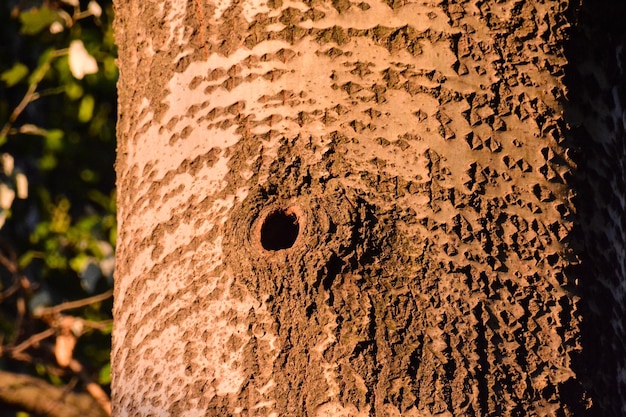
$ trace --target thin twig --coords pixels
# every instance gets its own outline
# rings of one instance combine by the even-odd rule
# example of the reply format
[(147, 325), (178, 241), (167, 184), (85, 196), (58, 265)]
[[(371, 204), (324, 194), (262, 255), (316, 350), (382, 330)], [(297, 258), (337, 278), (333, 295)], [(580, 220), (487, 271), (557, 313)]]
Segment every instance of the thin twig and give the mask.
[(15, 323), (15, 328), (17, 329), (16, 334), (16, 339), (18, 339), (22, 333), (23, 327), (25, 320), (24, 320), (27, 311), (26, 306), (26, 301), (23, 293), (20, 293), (17, 299), (16, 303), (17, 313), (17, 317)]
[(15, 277), (10, 287), (1, 292), (0, 293), (0, 303), (5, 299), (9, 298), (10, 297), (17, 292), (20, 287), (20, 283), (18, 279), (16, 278)]
[(81, 319), (82, 318), (76, 318), (81, 321), (84, 326), (101, 331), (105, 330), (113, 324), (113, 320), (104, 320), (99, 322)]
[(13, 347), (6, 347), (2, 349), (12, 357), (14, 357), (30, 347), (39, 343), (47, 338), (52, 336), (56, 334), (56, 330), (51, 328), (50, 328), (39, 333), (33, 335), (21, 343)]
[(16, 107), (11, 114), (8, 120), (0, 132), (0, 137), (6, 136), (10, 129), (12, 125), (20, 114), (21, 114), (28, 104), (32, 101), (37, 86), (36, 82), (32, 84), (30, 84), (24, 96), (21, 101)]
[(30, 355), (26, 353), (20, 352), (16, 353), (12, 353), (11, 356), (12, 359), (15, 360), (27, 363), (35, 363), (35, 359)]
[(15, 274), (17, 271), (17, 266), (15, 262), (6, 257), (1, 253), (0, 254), (0, 264), (2, 264), (11, 274)]
[(112, 411), (111, 408), (111, 402), (108, 396), (102, 388), (87, 375), (82, 364), (75, 359), (72, 359), (69, 364), (69, 368), (82, 379), (83, 382), (87, 391), (98, 403), (105, 412), (110, 416)]
[(79, 300), (62, 303), (56, 306), (39, 308), (37, 312), (36, 316), (52, 315), (60, 312), (66, 310), (78, 308), (108, 299), (113, 295), (113, 290), (109, 290), (105, 292), (91, 297), (90, 297)]
[(38, 94), (38, 98), (53, 95), (64, 93), (66, 91), (66, 87), (64, 86), (58, 86), (60, 87), (47, 88), (49, 89), (41, 90)]
[[(0, 137), (6, 137), (10, 131), (13, 124), (28, 105), (32, 102), (40, 98), (40, 94), (36, 92), (40, 81), (36, 82), (32, 82), (28, 85), (28, 89), (20, 102), (15, 108), (9, 117), (8, 121), (5, 124), (0, 132)], [(60, 50), (52, 51), (50, 54), (50, 60), (62, 56), (68, 53), (68, 49), (62, 49)], [(46, 73), (50, 67), (50, 61), (45, 64), (47, 67), (45, 71)]]

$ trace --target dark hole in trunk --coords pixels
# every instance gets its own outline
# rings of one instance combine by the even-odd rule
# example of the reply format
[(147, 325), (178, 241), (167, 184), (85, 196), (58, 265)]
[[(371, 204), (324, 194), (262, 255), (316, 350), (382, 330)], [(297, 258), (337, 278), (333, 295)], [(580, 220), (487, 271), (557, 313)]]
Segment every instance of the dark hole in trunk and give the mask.
[(262, 246), (265, 250), (274, 251), (291, 248), (298, 237), (299, 229), (298, 217), (293, 213), (288, 210), (281, 209), (273, 212), (268, 215), (262, 224), (260, 236)]

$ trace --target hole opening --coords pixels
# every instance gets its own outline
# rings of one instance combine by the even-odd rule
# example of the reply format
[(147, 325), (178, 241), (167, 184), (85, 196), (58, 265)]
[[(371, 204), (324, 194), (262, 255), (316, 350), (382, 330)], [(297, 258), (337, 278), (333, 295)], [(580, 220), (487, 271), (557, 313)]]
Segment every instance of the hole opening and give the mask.
[(269, 213), (263, 222), (260, 232), (261, 245), (265, 250), (272, 251), (276, 251), (291, 248), (294, 244), (298, 236), (300, 229), (298, 215), (291, 209), (280, 209)]

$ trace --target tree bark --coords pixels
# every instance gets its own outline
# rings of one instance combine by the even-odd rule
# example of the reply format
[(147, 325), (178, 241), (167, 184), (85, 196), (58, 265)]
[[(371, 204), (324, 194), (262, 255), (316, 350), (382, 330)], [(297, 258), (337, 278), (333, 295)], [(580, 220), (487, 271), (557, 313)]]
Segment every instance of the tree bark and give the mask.
[(567, 27), (573, 14), (568, 1), (350, 1), (117, 1), (116, 8), (120, 71), (117, 174), (119, 232), (116, 273), (112, 366), (114, 415), (378, 416), (479, 415), (579, 415), (597, 410), (593, 388), (583, 382), (577, 360), (583, 354), (581, 297), (577, 254), (572, 247), (574, 163), (567, 150), (564, 112)]

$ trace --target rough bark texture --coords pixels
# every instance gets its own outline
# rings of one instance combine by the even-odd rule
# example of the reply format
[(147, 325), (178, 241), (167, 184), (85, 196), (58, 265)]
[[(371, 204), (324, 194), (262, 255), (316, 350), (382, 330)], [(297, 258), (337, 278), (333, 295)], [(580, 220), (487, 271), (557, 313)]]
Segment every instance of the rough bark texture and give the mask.
[(569, 268), (580, 262), (568, 243), (573, 225), (572, 161), (566, 150), (564, 70), (568, 1), (314, 1), (119, 1), (116, 8), (121, 69), (118, 174), (120, 228), (116, 280), (113, 362), (113, 398), (115, 415), (376, 416), (472, 416), (581, 415), (594, 409), (593, 388), (581, 382), (575, 359), (582, 357), (579, 273)]

